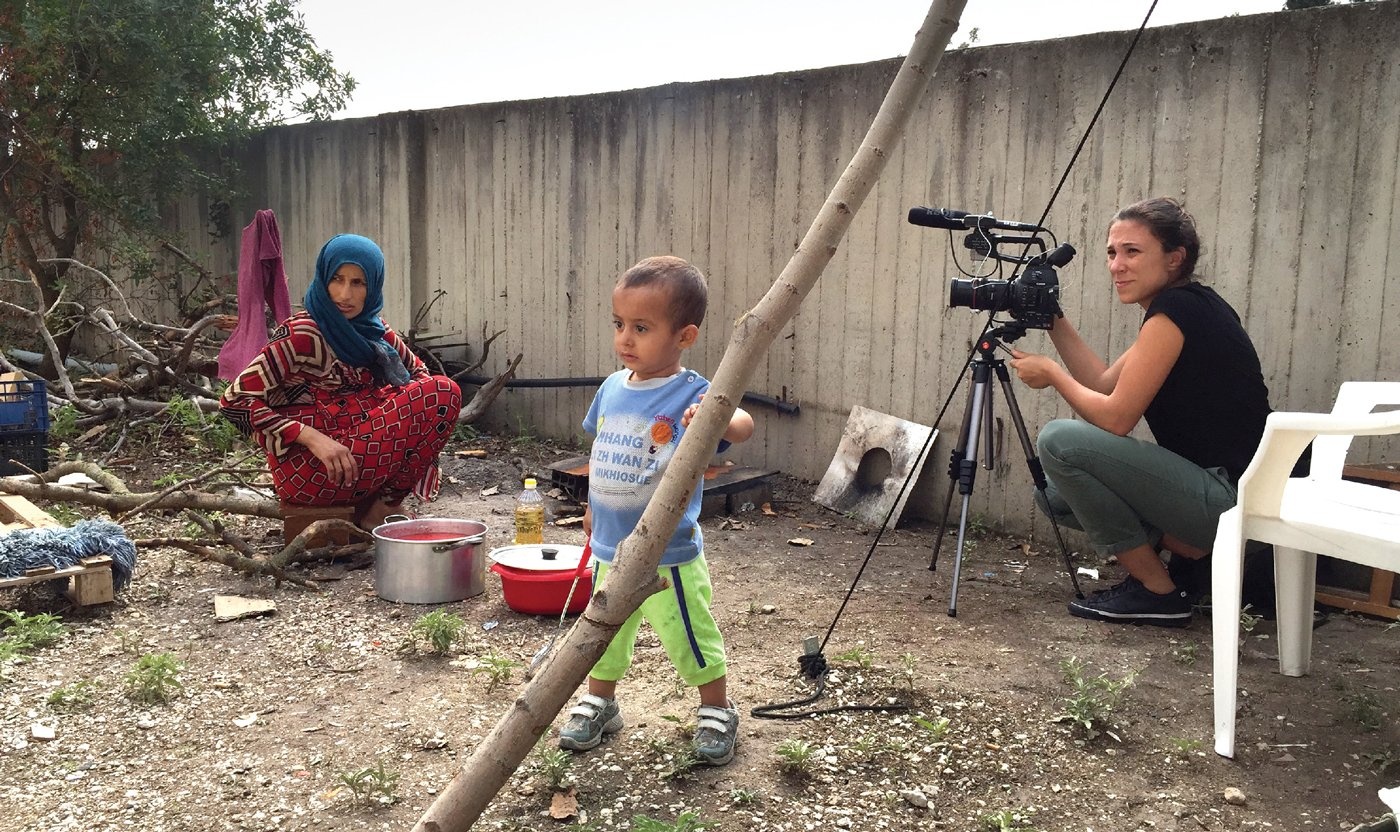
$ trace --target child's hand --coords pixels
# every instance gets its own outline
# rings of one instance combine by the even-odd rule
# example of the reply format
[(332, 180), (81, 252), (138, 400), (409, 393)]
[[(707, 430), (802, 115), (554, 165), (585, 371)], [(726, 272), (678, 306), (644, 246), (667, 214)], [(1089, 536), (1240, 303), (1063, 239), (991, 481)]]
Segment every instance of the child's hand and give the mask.
[[(682, 415), (680, 422), (682, 427), (688, 428), (690, 425), (700, 405), (699, 400), (686, 408)], [(700, 400), (703, 400), (705, 394), (701, 394)]]

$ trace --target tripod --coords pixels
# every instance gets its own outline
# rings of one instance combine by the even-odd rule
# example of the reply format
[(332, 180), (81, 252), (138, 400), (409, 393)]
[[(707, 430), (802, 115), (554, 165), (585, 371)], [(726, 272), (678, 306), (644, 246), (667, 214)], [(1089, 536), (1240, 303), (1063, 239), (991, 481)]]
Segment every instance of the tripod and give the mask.
[[(972, 372), (968, 403), (949, 466), (950, 485), (929, 568), (935, 571), (954, 492), (953, 482), (962, 498), (948, 616), (955, 617), (957, 613), (957, 599), (969, 504), (975, 481), (979, 441), (984, 441), (986, 446), (985, 469), (993, 470), (995, 462), (992, 372), (996, 374), (1010, 407), (1010, 414), (1033, 480), (1039, 493), (1044, 497), (1047, 483), (1040, 461), (1036, 455), (1018, 407), (1004, 359), (996, 357), (996, 350), (1003, 347), (1002, 341), (1012, 341), (1026, 334), (1027, 324), (1013, 321), (987, 331), (975, 347), (976, 357), (969, 362)], [(1083, 598), (1069, 553), (1055, 518), (1050, 516), (1051, 524), (1077, 598)]]

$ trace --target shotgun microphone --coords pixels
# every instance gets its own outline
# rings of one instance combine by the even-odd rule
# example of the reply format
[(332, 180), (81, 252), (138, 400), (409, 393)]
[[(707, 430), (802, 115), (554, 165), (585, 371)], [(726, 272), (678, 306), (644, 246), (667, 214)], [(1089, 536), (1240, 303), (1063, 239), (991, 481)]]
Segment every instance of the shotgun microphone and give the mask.
[(1045, 231), (1043, 227), (1033, 224), (999, 219), (990, 214), (971, 214), (961, 210), (920, 207), (914, 207), (909, 210), (908, 223), (920, 226), (953, 230), (978, 229), (995, 229), (1033, 233)]

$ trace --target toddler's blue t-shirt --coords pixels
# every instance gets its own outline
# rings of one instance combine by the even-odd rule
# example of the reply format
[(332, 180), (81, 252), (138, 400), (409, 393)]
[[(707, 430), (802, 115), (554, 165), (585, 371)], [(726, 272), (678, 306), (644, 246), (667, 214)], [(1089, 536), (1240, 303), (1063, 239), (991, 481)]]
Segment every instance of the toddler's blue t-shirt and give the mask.
[[(634, 529), (672, 457), (684, 431), (679, 421), (687, 407), (697, 402), (709, 386), (708, 379), (683, 368), (677, 375), (638, 382), (628, 381), (631, 371), (624, 369), (609, 376), (599, 388), (582, 426), (593, 438), (589, 467), (588, 500), (592, 515), (591, 553), (601, 561), (611, 562), (621, 541)], [(698, 524), (703, 488), (698, 484), (660, 562), (670, 567), (696, 558), (702, 551), (702, 534)]]

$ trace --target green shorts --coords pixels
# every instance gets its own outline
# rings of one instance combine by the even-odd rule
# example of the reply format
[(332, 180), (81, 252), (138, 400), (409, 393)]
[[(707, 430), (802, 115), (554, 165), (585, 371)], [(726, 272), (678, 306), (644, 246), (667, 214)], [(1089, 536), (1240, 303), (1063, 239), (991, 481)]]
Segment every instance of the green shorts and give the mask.
[[(669, 582), (668, 588), (647, 598), (622, 626), (590, 673), (592, 677), (602, 681), (615, 682), (621, 680), (632, 663), (635, 642), (641, 623), (645, 619), (657, 634), (672, 664), (686, 685), (697, 687), (725, 676), (727, 671), (723, 638), (711, 613), (712, 588), (706, 561), (702, 555), (682, 565), (660, 567), (657, 574)], [(611, 564), (594, 561), (595, 588), (602, 585)]]

